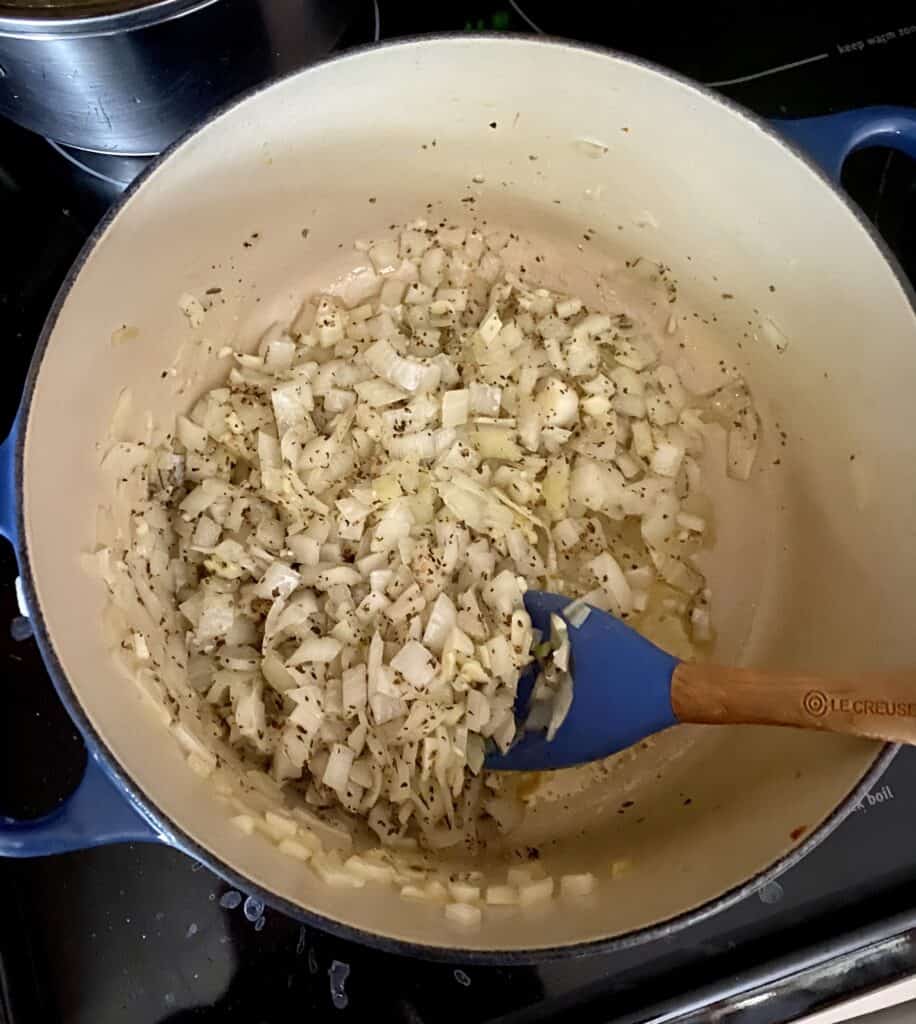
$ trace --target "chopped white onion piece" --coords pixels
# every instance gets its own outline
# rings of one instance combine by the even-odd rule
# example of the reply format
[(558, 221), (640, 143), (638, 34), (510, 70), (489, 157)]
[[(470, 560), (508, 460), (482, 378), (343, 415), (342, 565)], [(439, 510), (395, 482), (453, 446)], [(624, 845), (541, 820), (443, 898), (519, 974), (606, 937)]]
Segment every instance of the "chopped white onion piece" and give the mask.
[(306, 663), (328, 663), (334, 660), (342, 649), (342, 644), (337, 640), (331, 637), (311, 637), (302, 642), (290, 657), (286, 663), (288, 667), (294, 667)]
[(434, 365), (426, 365), (415, 360), (400, 356), (387, 340), (379, 338), (365, 353), (364, 357), (368, 365), (379, 377), (409, 392), (418, 393), (435, 389), (440, 377), (440, 369)]
[(348, 746), (341, 743), (335, 743), (332, 747), (322, 779), (323, 784), (339, 793), (346, 788), (354, 758), (354, 751)]
[(245, 814), (240, 814), (231, 818), (231, 823), (246, 835), (252, 835), (255, 829), (255, 820), (251, 815)]
[(690, 532), (699, 533), (703, 533), (706, 528), (706, 521), (702, 517), (684, 512), (679, 512), (676, 517), (677, 525)]
[(480, 925), (482, 918), (482, 912), (480, 907), (465, 903), (448, 903), (445, 908), (445, 915), (447, 919), (465, 927), (476, 927)]
[(278, 844), (278, 848), (281, 852), (294, 859), (304, 862), (308, 861), (312, 857), (313, 853), (311, 849), (295, 839), (291, 838), (282, 838)]
[(438, 664), (435, 657), (421, 644), (415, 641), (409, 641), (391, 661), (391, 666), (405, 678), (409, 684), (418, 689), (424, 689), (430, 685), (438, 670)]
[(502, 388), (474, 382), (468, 386), (470, 412), (480, 415), (495, 417), (499, 415), (501, 404)]
[(435, 653), (441, 653), (446, 641), (451, 634), (457, 620), (457, 611), (450, 597), (446, 594), (440, 594), (437, 598), (430, 611), (422, 638), (423, 644)]
[(678, 475), (685, 452), (684, 448), (668, 443), (664, 443), (657, 446), (652, 456), (650, 465), (653, 472), (660, 476), (672, 478)]
[(485, 896), (485, 900), (487, 904), (495, 906), (512, 906), (519, 904), (519, 896), (518, 891), (515, 886), (507, 885), (489, 885), (486, 890)]
[(442, 427), (459, 427), (467, 422), (470, 410), (470, 392), (466, 389), (459, 389), (447, 392), (442, 396)]
[(602, 588), (613, 598), (620, 613), (625, 614), (632, 611), (632, 594), (630, 586), (618, 562), (608, 550), (588, 562), (588, 568)]
[(594, 874), (590, 873), (582, 873), (578, 874), (567, 874), (560, 877), (560, 889), (561, 895), (566, 896), (580, 897), (588, 895), (594, 890), (596, 882), (596, 878)]
[(481, 898), (481, 890), (480, 886), (467, 882), (456, 880), (448, 882), (448, 889), (449, 893), (456, 902), (468, 904), (473, 904), (479, 902)]
[(529, 906), (549, 900), (553, 895), (555, 883), (552, 877), (543, 878), (520, 884), (518, 890), (520, 906)]

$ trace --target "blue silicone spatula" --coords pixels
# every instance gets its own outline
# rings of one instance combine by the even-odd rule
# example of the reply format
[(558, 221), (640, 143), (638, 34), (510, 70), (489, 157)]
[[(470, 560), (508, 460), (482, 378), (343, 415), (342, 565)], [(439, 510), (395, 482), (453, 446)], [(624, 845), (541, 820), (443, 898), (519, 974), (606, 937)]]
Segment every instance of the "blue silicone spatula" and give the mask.
[[(546, 770), (567, 767), (603, 758), (678, 723), (729, 724), (763, 724), (814, 729), (916, 745), (916, 670), (840, 676), (774, 672), (679, 661), (640, 636), (635, 630), (616, 617), (593, 608), (579, 628), (569, 627), (574, 698), (567, 716), (550, 743), (543, 732), (524, 732), (506, 754), (489, 754), (485, 765), (492, 770)], [(571, 601), (568, 597), (540, 591), (528, 591), (524, 602), (535, 626), (546, 636), (550, 635), (550, 613), (561, 614)], [(534, 676), (530, 672), (520, 685), (516, 713), (522, 719)]]

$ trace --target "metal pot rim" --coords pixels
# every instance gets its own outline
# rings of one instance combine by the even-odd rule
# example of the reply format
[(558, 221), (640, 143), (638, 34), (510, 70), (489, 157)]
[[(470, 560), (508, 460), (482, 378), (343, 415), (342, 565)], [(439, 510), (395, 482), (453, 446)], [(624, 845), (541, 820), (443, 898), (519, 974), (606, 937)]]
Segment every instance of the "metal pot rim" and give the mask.
[(37, 40), (73, 36), (87, 37), (102, 36), (132, 31), (186, 16), (221, 0), (130, 0), (130, 6), (120, 10), (112, 10), (110, 0), (99, 0), (86, 6), (30, 7), (13, 6), (0, 0), (0, 37)]

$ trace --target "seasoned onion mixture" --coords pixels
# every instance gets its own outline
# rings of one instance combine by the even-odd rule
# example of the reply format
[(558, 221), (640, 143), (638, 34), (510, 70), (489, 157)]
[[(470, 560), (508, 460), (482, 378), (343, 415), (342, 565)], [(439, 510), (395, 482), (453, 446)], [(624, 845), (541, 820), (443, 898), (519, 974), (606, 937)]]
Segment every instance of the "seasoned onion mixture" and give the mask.
[[(482, 826), (512, 828), (519, 809), (481, 769), (489, 744), (506, 751), (518, 731), (512, 708), (520, 672), (537, 653), (541, 668), (528, 728), (556, 731), (572, 700), (565, 624), (558, 619), (551, 637), (537, 636), (523, 605), (526, 587), (545, 589), (580, 598), (566, 616), (574, 629), (592, 604), (635, 622), (660, 601), (699, 642), (709, 636), (708, 590), (692, 559), (708, 528), (699, 461), (703, 448), (703, 415), (645, 325), (623, 310), (592, 311), (580, 299), (534, 287), (505, 271), (499, 254), (506, 238), (416, 222), (396, 239), (365, 246), (374, 269), (348, 283), (348, 305), (328, 294), (310, 299), (293, 322), (270, 328), (255, 354), (219, 353), (233, 362), (224, 384), (203, 396), (161, 444), (116, 444), (106, 457), (120, 483), (107, 545), (90, 558), (114, 596), (111, 624), (129, 668), (175, 730), (197, 772), (217, 778), (230, 766), (269, 796), (280, 787), (299, 796), (302, 820), (341, 822), (340, 809), (363, 818), (385, 848), (474, 846)], [(729, 416), (729, 472), (746, 478), (756, 451), (757, 420), (743, 383), (734, 378), (718, 397)], [(313, 850), (286, 818), (268, 814), (268, 834), (304, 860)], [(194, 327), (206, 316), (198, 299), (184, 295), (180, 304)]]

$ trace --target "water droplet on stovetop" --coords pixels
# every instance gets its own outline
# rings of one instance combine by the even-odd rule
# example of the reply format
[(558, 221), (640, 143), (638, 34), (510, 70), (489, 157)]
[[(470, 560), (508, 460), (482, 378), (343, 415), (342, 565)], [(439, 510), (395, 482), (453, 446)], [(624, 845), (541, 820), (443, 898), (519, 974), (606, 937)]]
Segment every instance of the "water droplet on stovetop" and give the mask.
[(237, 890), (229, 890), (220, 897), (219, 904), (223, 909), (233, 910), (242, 904), (242, 896)]
[(772, 882), (763, 886), (758, 893), (760, 901), (766, 904), (774, 904), (780, 901), (784, 895), (784, 888), (777, 882)]
[(264, 910), (264, 902), (254, 897), (250, 896), (245, 899), (243, 907), (244, 916), (251, 922), (255, 922), (262, 917)]
[(20, 642), (30, 638), (33, 634), (33, 628), (30, 620), (24, 616), (15, 616), (10, 623), (10, 634), (13, 640)]
[(350, 974), (350, 965), (334, 960), (328, 970), (332, 1003), (336, 1009), (345, 1009), (348, 1005), (349, 1000), (345, 990), (346, 982)]
[(469, 987), (471, 984), (471, 979), (462, 969), (456, 969), (453, 973), (456, 982), (465, 987)]

